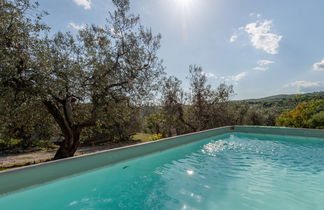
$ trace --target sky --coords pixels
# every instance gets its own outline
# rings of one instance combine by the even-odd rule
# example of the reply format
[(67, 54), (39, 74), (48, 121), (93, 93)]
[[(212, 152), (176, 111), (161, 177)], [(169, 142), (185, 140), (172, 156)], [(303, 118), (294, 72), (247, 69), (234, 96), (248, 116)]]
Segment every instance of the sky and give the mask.
[[(199, 0), (131, 0), (131, 12), (140, 15), (142, 25), (152, 29), (153, 33), (162, 35), (161, 46), (158, 54), (163, 61), (166, 73), (177, 77), (182, 80), (184, 89), (189, 89), (189, 83), (187, 79), (190, 64), (200, 65), (203, 69), (203, 73), (208, 77), (208, 82), (215, 88), (222, 82), (234, 85), (235, 99), (259, 98), (279, 94), (304, 93), (318, 91), (324, 91), (324, 11), (324, 0)], [(111, 0), (38, 0), (41, 8), (50, 13), (43, 20), (52, 28), (52, 32), (63, 31), (78, 31), (88, 24), (104, 25), (109, 12), (114, 10)]]

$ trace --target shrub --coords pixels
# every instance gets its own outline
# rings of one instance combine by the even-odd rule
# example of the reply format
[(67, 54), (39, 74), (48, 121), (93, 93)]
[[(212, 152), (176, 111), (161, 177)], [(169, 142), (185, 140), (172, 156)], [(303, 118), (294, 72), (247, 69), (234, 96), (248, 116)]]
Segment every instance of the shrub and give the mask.
[(299, 103), (296, 108), (287, 111), (281, 114), (276, 120), (276, 125), (282, 126), (293, 127), (314, 128), (318, 128), (322, 126), (323, 127), (324, 126), (323, 121), (324, 123), (323, 116), (324, 104), (324, 100), (314, 100), (316, 101), (305, 102)]
[(41, 148), (50, 149), (54, 149), (55, 147), (55, 146), (52, 142), (45, 140), (32, 140), (28, 141), (19, 139), (15, 139), (11, 138), (12, 139), (0, 140), (0, 151), (3, 152), (9, 152), (7, 151), (13, 152), (17, 152), (17, 151), (26, 149), (31, 148), (35, 148), (39, 149)]
[(35, 147), (43, 148), (48, 149), (52, 149), (56, 148), (56, 147), (54, 143), (47, 140), (35, 140), (33, 141), (32, 142), (32, 146)]
[(149, 137), (150, 140), (153, 141), (158, 140), (162, 138), (162, 134), (160, 133), (156, 133), (158, 134), (154, 134)]
[(312, 128), (317, 128), (324, 129), (324, 111), (322, 111), (312, 116), (312, 118), (310, 120), (309, 124), (310, 124)]
[(2, 151), (2, 152), (7, 150), (11, 150), (21, 147), (23, 140), (15, 139), (8, 139), (4, 140), (0, 140), (0, 151)]

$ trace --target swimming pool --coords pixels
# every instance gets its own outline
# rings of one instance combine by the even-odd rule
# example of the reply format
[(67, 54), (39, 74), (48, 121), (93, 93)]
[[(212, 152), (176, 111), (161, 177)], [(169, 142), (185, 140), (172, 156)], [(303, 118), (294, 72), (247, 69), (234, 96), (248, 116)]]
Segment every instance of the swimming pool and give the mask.
[(108, 166), (102, 167), (35, 186), (22, 190), (16, 191), (0, 197), (0, 203), (1, 209), (321, 209), (324, 205), (324, 139), (314, 138), (236, 132), (232, 131), (202, 139), (143, 156), (121, 161)]

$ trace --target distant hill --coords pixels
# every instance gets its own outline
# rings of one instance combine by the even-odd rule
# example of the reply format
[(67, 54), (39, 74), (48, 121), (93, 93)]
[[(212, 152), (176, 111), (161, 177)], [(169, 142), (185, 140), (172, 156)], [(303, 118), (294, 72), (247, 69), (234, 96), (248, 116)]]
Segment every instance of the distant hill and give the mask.
[(295, 101), (300, 101), (298, 102), (307, 101), (320, 99), (324, 99), (324, 91), (322, 92), (317, 92), (301, 94), (283, 94), (266, 97), (257, 99), (251, 99), (241, 100), (252, 104), (257, 103), (267, 103), (283, 101), (287, 100), (290, 101), (290, 100)]
[(275, 95), (261, 98), (257, 99), (246, 99), (242, 101), (251, 102), (270, 102), (279, 101), (281, 100), (293, 98), (299, 94), (281, 94), (279, 95)]

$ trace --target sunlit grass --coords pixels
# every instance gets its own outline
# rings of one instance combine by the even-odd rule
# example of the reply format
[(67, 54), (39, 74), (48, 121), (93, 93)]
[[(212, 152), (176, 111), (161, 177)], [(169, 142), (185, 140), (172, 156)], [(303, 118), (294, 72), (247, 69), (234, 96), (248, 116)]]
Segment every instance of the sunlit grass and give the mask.
[(137, 134), (133, 135), (133, 140), (137, 141), (146, 142), (151, 141), (151, 134), (141, 133), (135, 133)]

